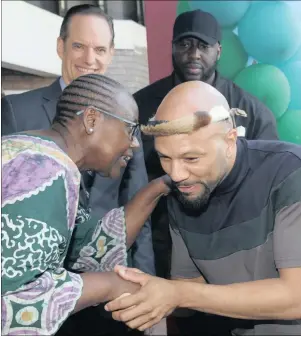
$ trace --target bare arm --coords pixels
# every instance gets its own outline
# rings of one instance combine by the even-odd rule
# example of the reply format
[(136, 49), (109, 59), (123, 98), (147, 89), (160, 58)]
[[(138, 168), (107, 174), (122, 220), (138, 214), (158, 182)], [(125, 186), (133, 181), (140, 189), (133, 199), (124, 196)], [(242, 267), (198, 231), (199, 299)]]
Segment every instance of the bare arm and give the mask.
[(301, 274), (301, 268), (287, 268), (280, 271), (280, 279), (269, 279), (251, 282), (233, 284), (229, 285), (201, 285), (194, 282), (185, 282), (179, 281), (178, 290), (181, 295), (179, 297), (181, 300), (180, 307), (187, 308), (214, 314), (243, 319), (281, 319), (286, 320), (301, 319), (301, 288), (300, 284)]
[(157, 204), (161, 196), (168, 194), (170, 190), (169, 186), (170, 178), (166, 176), (163, 176), (152, 181), (146, 186), (139, 191), (137, 193), (131, 201), (126, 204), (125, 209), (125, 213), (127, 236), (127, 247), (130, 247), (135, 239), (141, 228), (152, 212)]
[(124, 280), (120, 277), (114, 272), (88, 272), (80, 275), (83, 281), (82, 293), (75, 306), (73, 313), (75, 313), (85, 308), (115, 299), (125, 293), (134, 293), (136, 290), (140, 289), (140, 285), (134, 283), (129, 281)]

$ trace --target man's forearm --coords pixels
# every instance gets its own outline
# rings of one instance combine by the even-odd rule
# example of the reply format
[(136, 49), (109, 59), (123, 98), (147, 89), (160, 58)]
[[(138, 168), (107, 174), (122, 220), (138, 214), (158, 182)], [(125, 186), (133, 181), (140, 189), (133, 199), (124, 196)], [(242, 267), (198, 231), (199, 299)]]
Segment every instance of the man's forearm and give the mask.
[(186, 282), (178, 281), (179, 303), (179, 308), (187, 308), (209, 313), (236, 318), (245, 319), (301, 319), (301, 308), (300, 293), (294, 293), (282, 279), (268, 279), (253, 282), (239, 283), (228, 285), (217, 285), (199, 284), (195, 282)]

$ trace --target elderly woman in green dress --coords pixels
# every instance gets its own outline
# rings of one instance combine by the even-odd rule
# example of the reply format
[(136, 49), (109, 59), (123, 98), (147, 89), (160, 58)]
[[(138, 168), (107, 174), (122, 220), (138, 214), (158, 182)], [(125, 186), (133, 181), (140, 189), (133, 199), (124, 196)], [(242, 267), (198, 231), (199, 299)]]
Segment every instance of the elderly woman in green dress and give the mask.
[(80, 182), (80, 170), (94, 170), (111, 177), (116, 177), (132, 156), (134, 147), (140, 146), (134, 134), (138, 124), (138, 109), (132, 96), (118, 83), (102, 75), (90, 74), (78, 78), (65, 89), (60, 98), (57, 107), (57, 114), (51, 129), (15, 134), (2, 138), (2, 317), (2, 334), (11, 335), (45, 335), (54, 334), (69, 315), (87, 307), (116, 298), (124, 293), (132, 293), (139, 289), (137, 285), (121, 279), (112, 271), (115, 265), (126, 265), (126, 252), (156, 204), (160, 196), (169, 192), (168, 178), (163, 177), (153, 181), (143, 189), (124, 207), (112, 210), (101, 220), (91, 218), (86, 209), (80, 209), (79, 221), (75, 221), (78, 205)]

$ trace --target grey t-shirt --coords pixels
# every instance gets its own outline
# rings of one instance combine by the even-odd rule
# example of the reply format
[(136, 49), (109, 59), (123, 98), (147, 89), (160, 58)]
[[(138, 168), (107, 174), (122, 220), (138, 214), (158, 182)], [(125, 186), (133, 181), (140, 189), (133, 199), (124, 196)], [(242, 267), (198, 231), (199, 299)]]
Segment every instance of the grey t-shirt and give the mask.
[[(213, 192), (207, 208), (193, 214), (184, 211), (175, 197), (171, 196), (168, 199), (169, 216), (171, 225), (170, 230), (173, 246), (172, 253), (171, 274), (172, 278), (194, 278), (202, 275), (208, 283), (222, 285), (260, 280), (279, 277), (278, 269), (285, 268), (301, 267), (301, 147), (288, 143), (269, 141), (247, 141), (243, 139), (238, 139), (238, 155), (232, 171), (219, 187)], [(249, 320), (246, 328), (238, 328), (231, 331), (235, 335), (301, 335), (301, 320), (290, 321), (280, 320)]]

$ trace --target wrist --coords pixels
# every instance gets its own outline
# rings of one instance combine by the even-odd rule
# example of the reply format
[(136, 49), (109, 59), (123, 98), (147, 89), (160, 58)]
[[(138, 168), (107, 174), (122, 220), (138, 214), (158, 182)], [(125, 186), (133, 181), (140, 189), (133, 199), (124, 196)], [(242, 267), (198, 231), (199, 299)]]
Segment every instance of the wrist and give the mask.
[(183, 285), (184, 282), (183, 282), (179, 280), (170, 280), (171, 285), (174, 289), (173, 299), (175, 308), (182, 308), (185, 302), (184, 295), (185, 297), (185, 291), (186, 293), (187, 289), (185, 289), (185, 284)]
[(199, 303), (202, 302), (202, 298), (204, 298), (204, 292), (206, 285), (201, 283), (191, 282), (186, 280), (184, 281), (178, 280), (174, 282), (178, 282), (177, 288), (178, 308), (195, 309), (193, 308), (199, 307)]

